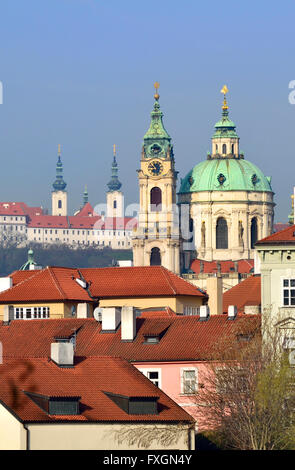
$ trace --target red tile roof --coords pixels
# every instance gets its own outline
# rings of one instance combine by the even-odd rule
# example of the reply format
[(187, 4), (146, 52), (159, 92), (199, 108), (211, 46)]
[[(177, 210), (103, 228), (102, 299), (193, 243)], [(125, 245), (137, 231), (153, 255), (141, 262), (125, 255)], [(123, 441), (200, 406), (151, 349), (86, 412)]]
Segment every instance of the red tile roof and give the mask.
[(30, 216), (37, 215), (42, 215), (43, 211), (42, 207), (32, 207), (26, 206), (28, 205), (23, 202), (0, 202), (0, 215), (18, 215), (22, 216), (26, 215)]
[(69, 228), (68, 223), (67, 217), (65, 216), (40, 215), (42, 216), (32, 216), (28, 224), (28, 227), (37, 228), (47, 228), (51, 229), (58, 228), (62, 228), (64, 229)]
[(257, 245), (272, 244), (294, 244), (295, 242), (295, 225), (292, 225), (285, 229), (275, 233), (267, 237), (260, 240), (255, 244)]
[(83, 216), (79, 213), (74, 216), (56, 216), (48, 215), (32, 216), (28, 223), (28, 227), (35, 228), (50, 228), (55, 229), (59, 228), (66, 229), (85, 229), (108, 230), (132, 230), (137, 224), (137, 219), (129, 217), (121, 218), (103, 218), (97, 215), (89, 216)]
[(75, 213), (75, 216), (81, 216), (85, 217), (92, 216), (96, 216), (98, 215), (95, 211), (91, 204), (89, 202), (85, 204), (82, 209)]
[(224, 293), (223, 298), (223, 310), (226, 314), (228, 310), (228, 306), (233, 305), (237, 306), (238, 312), (243, 313), (245, 305), (254, 305), (261, 306), (261, 280), (260, 275), (253, 275), (244, 280)]
[(100, 268), (86, 268), (80, 270), (84, 278), (91, 284), (90, 289), (93, 296), (102, 298), (109, 297), (145, 297), (149, 296), (153, 297), (158, 296), (192, 296), (207, 297), (199, 289), (175, 274), (161, 266), (147, 266), (143, 267), (122, 267)]
[[(220, 272), (223, 273), (237, 272), (240, 273), (249, 273), (253, 272), (254, 266), (254, 260), (251, 259), (247, 260), (239, 260), (235, 262), (231, 261), (212, 261), (210, 262), (198, 259), (195, 259), (191, 265), (191, 269), (197, 274), (203, 273), (207, 274), (212, 273), (218, 273), (218, 262), (220, 265)], [(201, 265), (203, 266), (202, 271), (201, 270)]]
[[(4, 292), (0, 292), (0, 303), (15, 302), (76, 300), (81, 301), (93, 301), (92, 297), (106, 298), (125, 297), (194, 296), (206, 298), (206, 295), (190, 283), (161, 266), (152, 267), (126, 267), (92, 268), (80, 269), (57, 267), (48, 267), (42, 270), (34, 271), (34, 276), (24, 275), (23, 280)], [(91, 296), (74, 279), (80, 279), (80, 272), (88, 283)], [(17, 278), (21, 276), (14, 274)]]
[[(149, 421), (156, 422), (171, 422), (180, 421), (193, 423), (193, 418), (189, 415), (134, 367), (121, 358), (110, 357), (78, 358), (73, 368), (61, 368), (51, 361), (44, 359), (31, 358), (26, 360), (12, 360), (0, 365), (0, 400), (15, 414), (24, 422), (67, 422), (71, 421), (84, 422), (110, 422), (114, 421), (131, 422)], [(29, 398), (24, 392), (30, 392), (49, 397), (80, 397), (80, 414), (67, 416), (49, 415)], [(130, 397), (158, 397), (158, 415), (132, 415), (125, 412), (107, 396), (105, 392)]]
[(86, 290), (75, 281), (76, 278), (81, 279), (77, 269), (55, 267), (55, 268), (48, 267), (44, 269), (33, 271), (33, 276), (24, 276), (24, 279), (9, 289), (0, 293), (0, 303), (14, 302), (45, 301), (64, 301), (68, 300), (85, 301), (91, 302), (92, 300)]
[(8, 276), (12, 278), (12, 285), (14, 286), (23, 281), (37, 274), (39, 270), (18, 270), (16, 271), (15, 271)]
[(152, 318), (156, 317), (159, 318), (165, 317), (163, 318), (170, 317), (174, 317), (178, 315), (169, 307), (164, 307), (166, 308), (152, 308), (142, 309), (139, 314), (140, 318)]
[[(199, 316), (178, 316), (167, 318), (145, 318), (137, 317), (136, 322), (136, 336), (133, 342), (121, 342), (121, 327), (114, 333), (101, 333), (101, 324), (93, 319), (59, 319), (37, 320), (13, 320), (8, 326), (0, 325), (0, 340), (3, 346), (3, 358), (42, 357), (50, 357), (50, 346), (57, 334), (65, 328), (69, 331), (77, 330), (76, 339), (76, 355), (85, 357), (105, 355), (118, 356), (133, 362), (166, 361), (202, 361), (210, 359), (219, 341), (225, 338), (235, 337), (236, 331), (260, 328), (261, 315), (238, 315), (234, 321), (229, 321), (226, 315), (213, 315), (206, 321), (200, 321)], [(159, 329), (164, 333), (158, 344), (146, 344), (145, 335), (159, 333)]]

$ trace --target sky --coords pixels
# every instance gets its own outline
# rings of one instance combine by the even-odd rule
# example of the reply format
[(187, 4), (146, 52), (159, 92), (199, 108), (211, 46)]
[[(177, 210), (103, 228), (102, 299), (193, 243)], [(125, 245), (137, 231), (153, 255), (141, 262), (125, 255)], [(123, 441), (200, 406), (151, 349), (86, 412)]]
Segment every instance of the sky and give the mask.
[(58, 143), (61, 147), (70, 213), (80, 208), (85, 184), (88, 188), (90, 202), (94, 205), (105, 202), (106, 185), (110, 178), (113, 144), (116, 144), (119, 175), (127, 204), (138, 202), (139, 194), (136, 171), (139, 167), (143, 136), (148, 128), (153, 105), (154, 81), (160, 82), (160, 103), (164, 116), (164, 124), (173, 141), (176, 164), (180, 180), (192, 167), (206, 158), (216, 122), (220, 118), (222, 101), (221, 88), (225, 84), (229, 87), (228, 100), (230, 117), (236, 124), (242, 150), (246, 159), (256, 164), (267, 176), (272, 176), (272, 187), (275, 194), (275, 222), (285, 222), (291, 209), (291, 195), (295, 184), (294, 169), (295, 148), (294, 144), (295, 100), (291, 98), (289, 84), (295, 79), (294, 58), (294, 26), (295, 2), (266, 0), (239, 2), (233, 0), (208, 2), (164, 0), (2, 0), (0, 10), (0, 79), (3, 90), (3, 101), (0, 107), (0, 148), (1, 174), (0, 201), (23, 201), (30, 205), (41, 205), (50, 211), (52, 184), (55, 178)]

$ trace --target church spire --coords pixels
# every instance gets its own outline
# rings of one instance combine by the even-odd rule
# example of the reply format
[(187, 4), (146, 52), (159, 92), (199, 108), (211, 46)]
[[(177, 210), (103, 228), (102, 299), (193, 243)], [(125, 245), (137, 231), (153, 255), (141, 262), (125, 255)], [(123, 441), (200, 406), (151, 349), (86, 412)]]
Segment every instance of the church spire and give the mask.
[(53, 184), (53, 190), (56, 191), (64, 191), (67, 185), (63, 179), (63, 165), (61, 159), (60, 143), (58, 146), (58, 159), (56, 167), (56, 179)]
[(160, 108), (159, 100), (160, 96), (158, 92), (159, 87), (159, 83), (156, 81), (154, 85), (155, 91), (154, 97), (155, 101), (153, 109), (151, 113), (151, 120), (150, 125), (148, 130), (144, 136), (144, 157), (149, 158), (156, 157), (154, 156), (165, 158), (167, 153), (168, 147), (172, 146), (171, 145), (171, 138), (167, 132), (164, 126), (162, 118), (163, 118), (163, 114)]
[(88, 192), (87, 185), (85, 185), (85, 187), (83, 195), (83, 206), (85, 206), (88, 202)]
[(107, 185), (109, 189), (109, 191), (119, 191), (122, 185), (118, 178), (118, 165), (116, 159), (116, 146), (114, 143), (113, 150), (113, 158), (111, 174), (111, 179)]

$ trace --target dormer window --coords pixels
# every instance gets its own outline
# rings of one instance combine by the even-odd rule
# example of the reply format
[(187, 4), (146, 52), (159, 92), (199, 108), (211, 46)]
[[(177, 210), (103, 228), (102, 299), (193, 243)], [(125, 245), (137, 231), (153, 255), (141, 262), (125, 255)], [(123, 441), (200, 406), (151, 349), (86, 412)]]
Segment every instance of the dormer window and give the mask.
[(159, 343), (160, 337), (159, 339), (159, 335), (155, 335), (153, 336), (147, 336), (143, 337), (145, 338), (145, 343), (152, 344), (154, 344)]
[(66, 415), (71, 416), (80, 414), (80, 396), (49, 396), (25, 391), (24, 393), (40, 408), (44, 411), (49, 415)]
[(158, 415), (158, 401), (159, 397), (155, 396), (126, 396), (112, 393), (108, 392), (104, 392), (113, 402), (129, 415)]

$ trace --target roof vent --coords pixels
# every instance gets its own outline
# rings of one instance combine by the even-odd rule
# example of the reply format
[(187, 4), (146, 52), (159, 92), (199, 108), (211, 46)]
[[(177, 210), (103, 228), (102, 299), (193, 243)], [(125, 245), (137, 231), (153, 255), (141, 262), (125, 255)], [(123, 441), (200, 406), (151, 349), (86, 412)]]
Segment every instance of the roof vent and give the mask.
[(81, 279), (75, 278), (77, 279), (75, 279), (78, 284), (84, 289), (88, 288), (87, 287), (87, 282)]

